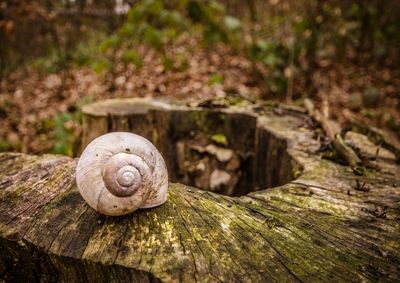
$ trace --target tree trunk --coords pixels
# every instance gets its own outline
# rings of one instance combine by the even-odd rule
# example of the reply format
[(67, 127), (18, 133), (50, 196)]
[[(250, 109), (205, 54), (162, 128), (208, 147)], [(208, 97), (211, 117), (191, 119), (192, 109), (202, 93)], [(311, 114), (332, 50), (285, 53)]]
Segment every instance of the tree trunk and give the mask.
[[(100, 215), (86, 204), (79, 194), (75, 182), (76, 159), (53, 155), (34, 156), (15, 153), (0, 153), (0, 278), (6, 281), (77, 282), (136, 282), (159, 281), (209, 282), (322, 281), (336, 282), (349, 281), (399, 281), (400, 245), (400, 168), (395, 162), (395, 156), (388, 150), (380, 149), (375, 157), (381, 171), (366, 171), (364, 176), (356, 176), (350, 168), (321, 158), (313, 132), (307, 125), (308, 117), (301, 111), (250, 105), (240, 108), (233, 106), (217, 109), (193, 108), (134, 99), (100, 102), (84, 108), (84, 127), (83, 144), (108, 131), (127, 130), (142, 134), (155, 143), (165, 157), (173, 181), (198, 182), (180, 162), (190, 164), (215, 158), (212, 153), (202, 152), (199, 160), (193, 152), (193, 143), (197, 142), (195, 149), (213, 140), (218, 146), (240, 152), (238, 159), (240, 164), (236, 170), (229, 171), (222, 162), (208, 162), (212, 171), (216, 167), (240, 178), (231, 191), (214, 192), (201, 190), (181, 184), (170, 182), (167, 202), (160, 207), (138, 211), (122, 217), (108, 217)], [(345, 137), (366, 155), (376, 153), (376, 146), (363, 135), (350, 132)], [(226, 136), (225, 146), (216, 141), (215, 133)], [(188, 154), (181, 156), (178, 149), (183, 144)]]

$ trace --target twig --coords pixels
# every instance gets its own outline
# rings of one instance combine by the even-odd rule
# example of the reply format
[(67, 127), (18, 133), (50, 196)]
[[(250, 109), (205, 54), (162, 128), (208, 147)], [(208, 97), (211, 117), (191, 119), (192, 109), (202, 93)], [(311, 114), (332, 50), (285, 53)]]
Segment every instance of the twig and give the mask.
[(334, 124), (330, 120), (320, 113), (319, 109), (315, 109), (313, 102), (309, 99), (304, 99), (304, 105), (308, 113), (313, 119), (315, 121), (320, 124), (320, 125), (325, 132), (327, 136), (330, 141), (332, 146), (337, 153), (352, 169), (356, 174), (361, 174), (359, 166), (361, 164), (361, 160), (353, 149), (347, 145), (346, 145), (344, 140), (340, 133), (340, 128), (334, 126)]

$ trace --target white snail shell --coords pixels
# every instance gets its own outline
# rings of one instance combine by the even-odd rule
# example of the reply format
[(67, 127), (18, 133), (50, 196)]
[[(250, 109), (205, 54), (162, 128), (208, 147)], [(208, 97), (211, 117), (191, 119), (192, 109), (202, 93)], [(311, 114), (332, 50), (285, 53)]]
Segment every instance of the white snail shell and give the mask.
[(168, 177), (167, 169), (164, 161), (161, 155), (152, 143), (146, 139), (138, 135), (126, 132), (113, 132), (99, 137), (92, 141), (84, 150), (78, 162), (76, 170), (76, 179), (79, 192), (88, 204), (100, 213), (107, 215), (115, 216), (127, 214), (141, 208), (148, 208), (157, 206), (165, 203), (167, 199)]

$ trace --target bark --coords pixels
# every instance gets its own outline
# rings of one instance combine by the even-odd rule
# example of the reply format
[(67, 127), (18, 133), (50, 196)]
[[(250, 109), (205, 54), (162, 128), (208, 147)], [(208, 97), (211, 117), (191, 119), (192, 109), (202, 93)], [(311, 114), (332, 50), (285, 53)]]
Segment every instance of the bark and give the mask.
[[(81, 282), (142, 282), (157, 281), (210, 282), (321, 281), (337, 282), (350, 281), (399, 281), (400, 245), (400, 191), (399, 166), (395, 162), (395, 156), (388, 151), (379, 152), (377, 158), (381, 171), (367, 171), (363, 177), (354, 175), (349, 167), (320, 158), (312, 131), (304, 128), (305, 114), (279, 114), (266, 108), (229, 109), (217, 110), (256, 118), (255, 144), (250, 143), (260, 160), (254, 167), (253, 184), (258, 184), (262, 190), (254, 191), (240, 197), (225, 196), (176, 183), (170, 183), (167, 203), (157, 208), (138, 211), (123, 217), (106, 217), (98, 214), (85, 203), (78, 193), (74, 179), (76, 159), (53, 155), (34, 156), (15, 153), (0, 153), (0, 276), (4, 281)], [(98, 133), (124, 127), (125, 123), (152, 136), (154, 122), (182, 117), (160, 105), (148, 104), (147, 110), (142, 105), (133, 111), (138, 100), (95, 104), (84, 110), (85, 124)], [(273, 181), (289, 174), (298, 179), (288, 179), (279, 187), (264, 189), (274, 185)], [(164, 125), (159, 128), (158, 142), (172, 132)], [(95, 134), (86, 132), (83, 139), (86, 144)], [(192, 125), (180, 119), (179, 129)], [(359, 147), (367, 149), (374, 144), (365, 141)], [(298, 164), (290, 169), (286, 164)], [(185, 107), (180, 106), (181, 114), (185, 112)], [(231, 116), (227, 121), (237, 121)], [(280, 147), (287, 155), (283, 157)]]

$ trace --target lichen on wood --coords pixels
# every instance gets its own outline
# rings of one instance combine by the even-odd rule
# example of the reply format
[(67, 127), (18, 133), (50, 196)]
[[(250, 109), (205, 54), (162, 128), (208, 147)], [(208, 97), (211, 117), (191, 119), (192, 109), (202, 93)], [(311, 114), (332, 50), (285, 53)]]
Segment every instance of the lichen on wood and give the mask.
[[(97, 213), (87, 205), (78, 193), (74, 179), (76, 159), (52, 155), (35, 156), (13, 153), (0, 153), (0, 276), (4, 281), (81, 282), (152, 282), (156, 281), (175, 282), (256, 282), (375, 281), (396, 282), (400, 281), (400, 191), (399, 166), (394, 155), (387, 151), (376, 155), (381, 171), (366, 171), (364, 176), (355, 176), (349, 167), (323, 159), (318, 151), (319, 145), (311, 130), (304, 127), (304, 114), (291, 115), (290, 112), (277, 115), (274, 111), (262, 111), (262, 114), (249, 113), (257, 119), (256, 141), (263, 143), (266, 147), (256, 147), (254, 154), (264, 159), (253, 176), (260, 188), (239, 197), (228, 196), (200, 190), (186, 185), (171, 183), (167, 202), (160, 207), (138, 211), (122, 217), (106, 217)], [(169, 122), (172, 116), (167, 109), (150, 110), (142, 115), (133, 116), (126, 105), (124, 116), (130, 127), (142, 130), (151, 137), (156, 127), (160, 150), (171, 145), (162, 143), (170, 129), (163, 124), (148, 128), (132, 123), (136, 118), (149, 126), (155, 121)], [(100, 116), (102, 120), (120, 119), (114, 104), (114, 116)], [(275, 180), (286, 178), (287, 170), (293, 175), (278, 187)], [(224, 109), (228, 112), (240, 111), (242, 116), (244, 110)], [(357, 145), (362, 148), (369, 146), (367, 142)], [(109, 132), (116, 123), (105, 127)]]

